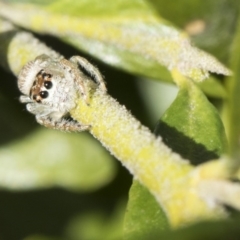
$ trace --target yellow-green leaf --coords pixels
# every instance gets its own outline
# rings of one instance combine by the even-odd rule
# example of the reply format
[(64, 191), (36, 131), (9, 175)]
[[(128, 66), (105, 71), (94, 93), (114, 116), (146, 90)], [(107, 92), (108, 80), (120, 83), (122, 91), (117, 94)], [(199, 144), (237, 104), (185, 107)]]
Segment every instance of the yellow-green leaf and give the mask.
[(129, 195), (129, 199), (126, 213), (125, 217), (124, 228), (124, 240), (138, 240), (153, 239), (152, 237), (157, 235), (164, 230), (168, 229), (168, 222), (165, 214), (152, 194), (150, 194), (148, 190), (137, 181), (134, 181), (131, 187)]
[(222, 153), (226, 151), (226, 139), (224, 127), (217, 111), (198, 87), (190, 79), (182, 78), (179, 83), (180, 89), (176, 99), (168, 109), (160, 120), (155, 133), (162, 136), (164, 142), (176, 152), (180, 153), (183, 157), (192, 161), (192, 163), (197, 164), (212, 159), (218, 158)]

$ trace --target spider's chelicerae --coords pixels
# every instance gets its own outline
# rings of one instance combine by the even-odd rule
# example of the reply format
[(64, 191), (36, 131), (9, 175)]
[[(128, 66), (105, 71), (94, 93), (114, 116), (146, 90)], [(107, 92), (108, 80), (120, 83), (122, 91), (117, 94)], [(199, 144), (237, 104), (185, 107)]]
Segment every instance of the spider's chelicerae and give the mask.
[[(69, 60), (63, 59), (54, 59), (44, 54), (39, 56), (34, 60), (26, 64), (20, 72), (18, 79), (18, 87), (23, 94), (20, 98), (21, 103), (27, 103), (27, 110), (36, 116), (37, 122), (47, 127), (67, 131), (82, 131), (88, 129), (89, 125), (82, 125), (72, 120), (65, 119), (69, 113), (69, 111), (75, 107), (78, 97), (83, 97), (86, 103), (88, 103), (88, 96), (87, 81), (94, 81), (98, 84), (100, 89), (105, 92), (106, 88), (102, 76), (98, 70), (84, 58), (77, 56), (72, 56)], [(88, 73), (88, 77), (81, 69)]]

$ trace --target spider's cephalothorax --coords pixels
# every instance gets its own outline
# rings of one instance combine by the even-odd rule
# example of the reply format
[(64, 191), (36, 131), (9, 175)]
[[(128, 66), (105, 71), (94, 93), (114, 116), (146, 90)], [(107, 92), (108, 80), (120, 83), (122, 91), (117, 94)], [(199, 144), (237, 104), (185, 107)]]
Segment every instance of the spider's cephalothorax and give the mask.
[[(68, 115), (69, 111), (75, 107), (78, 97), (83, 97), (87, 104), (88, 102), (88, 95), (87, 82), (92, 80), (98, 84), (100, 89), (105, 92), (106, 88), (101, 75), (97, 68), (96, 68), (85, 59), (78, 56), (71, 57), (70, 60), (62, 59), (53, 59), (44, 54), (39, 56), (34, 60), (26, 64), (20, 72), (18, 79), (18, 87), (23, 94), (20, 98), (20, 102), (27, 103), (27, 110), (36, 115), (36, 120), (41, 124), (47, 127), (68, 131), (81, 131), (89, 128), (90, 126), (82, 125), (72, 120), (68, 120), (64, 117)], [(88, 73), (89, 77), (80, 69), (80, 67)]]

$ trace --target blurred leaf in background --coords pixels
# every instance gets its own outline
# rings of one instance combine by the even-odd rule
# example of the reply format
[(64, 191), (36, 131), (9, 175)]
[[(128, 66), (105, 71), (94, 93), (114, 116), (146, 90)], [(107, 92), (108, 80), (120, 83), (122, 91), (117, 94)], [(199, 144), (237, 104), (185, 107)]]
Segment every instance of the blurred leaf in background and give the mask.
[(103, 186), (111, 181), (115, 175), (116, 171), (114, 163), (107, 152), (101, 147), (99, 143), (86, 134), (68, 134), (46, 129), (41, 129), (19, 141), (3, 146), (0, 150), (0, 186), (16, 190), (21, 190), (59, 186), (75, 190), (90, 191)]
[(126, 207), (124, 203), (120, 201), (119, 203), (111, 214), (112, 215), (107, 215), (102, 212), (98, 211), (90, 212), (90, 210), (87, 214), (76, 217), (70, 222), (66, 229), (66, 238), (70, 240), (83, 239), (100, 240), (98, 239), (111, 240), (118, 240), (122, 239), (122, 232), (124, 213)]

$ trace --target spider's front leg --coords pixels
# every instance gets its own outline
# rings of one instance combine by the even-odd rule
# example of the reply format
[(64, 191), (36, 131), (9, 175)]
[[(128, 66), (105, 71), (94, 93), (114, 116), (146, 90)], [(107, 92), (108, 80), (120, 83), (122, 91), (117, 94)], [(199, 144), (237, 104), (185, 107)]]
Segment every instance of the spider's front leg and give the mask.
[(34, 102), (30, 97), (25, 95), (21, 95), (19, 99), (21, 103), (33, 103)]
[(107, 89), (105, 83), (101, 74), (97, 68), (95, 67), (89, 62), (84, 58), (79, 56), (74, 56), (70, 58), (69, 61), (74, 63), (78, 65), (78, 66), (86, 71), (93, 79), (99, 86), (99, 87), (103, 92), (107, 92)]
[(69, 85), (72, 80), (75, 84), (74, 85), (75, 90), (82, 95), (86, 103), (88, 104), (89, 100), (89, 95), (88, 90), (86, 86), (86, 79), (83, 78), (80, 73), (78, 68), (77, 68), (75, 63), (70, 61), (66, 59), (61, 59), (59, 63), (60, 63), (62, 68), (66, 75), (65, 76), (67, 81), (69, 81)]
[(53, 119), (48, 116), (41, 116), (37, 115), (36, 118), (37, 122), (42, 125), (48, 128), (64, 131), (70, 132), (74, 131), (75, 132), (79, 132), (84, 131), (89, 129), (91, 127), (88, 125), (82, 125), (72, 120), (68, 120), (63, 118), (56, 120)]

